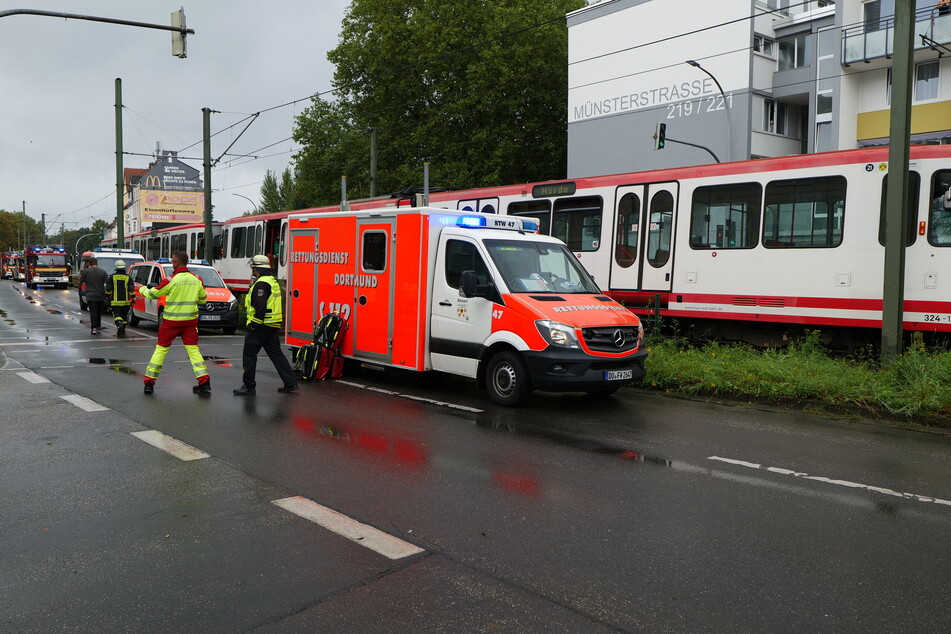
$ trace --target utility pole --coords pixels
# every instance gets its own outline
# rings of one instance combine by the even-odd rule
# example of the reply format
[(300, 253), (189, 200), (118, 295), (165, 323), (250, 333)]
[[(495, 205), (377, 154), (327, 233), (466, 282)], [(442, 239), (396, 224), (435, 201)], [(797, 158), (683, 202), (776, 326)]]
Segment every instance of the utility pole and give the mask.
[(882, 317), (881, 360), (886, 363), (893, 361), (902, 353), (903, 316), (908, 187), (911, 104), (911, 84), (913, 69), (913, 58), (914, 0), (895, 0), (894, 53), (893, 57), (888, 170), (885, 223), (886, 231)]
[(46, 214), (41, 212), (41, 227), (42, 237), (40, 241), (45, 244), (47, 241), (46, 221), (45, 218)]
[(205, 259), (210, 263), (214, 263), (212, 224), (211, 154), (210, 116), (212, 109), (206, 107), (202, 109), (203, 117), (203, 157), (204, 179), (204, 209)]
[(124, 186), (122, 145), (123, 147), (121, 78), (115, 78), (115, 129), (116, 147), (115, 151), (116, 157), (116, 214), (117, 248), (125, 248), (124, 239)]
[(377, 167), (377, 128), (373, 127), (370, 130), (370, 191), (369, 195), (373, 199), (376, 195)]
[(27, 218), (25, 208), (25, 201), (22, 201), (23, 217), (23, 241), (22, 250), (25, 254), (27, 243)]

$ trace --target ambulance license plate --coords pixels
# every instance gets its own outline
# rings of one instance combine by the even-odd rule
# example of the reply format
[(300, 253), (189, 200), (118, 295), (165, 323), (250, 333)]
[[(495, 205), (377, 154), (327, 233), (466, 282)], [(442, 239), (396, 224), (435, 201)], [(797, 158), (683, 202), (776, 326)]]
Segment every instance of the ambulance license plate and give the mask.
[(200, 321), (220, 321), (221, 317), (220, 315), (200, 315), (199, 318)]
[(619, 380), (632, 379), (633, 373), (632, 369), (627, 369), (623, 370), (619, 370), (605, 371), (604, 374), (605, 381), (612, 381)]

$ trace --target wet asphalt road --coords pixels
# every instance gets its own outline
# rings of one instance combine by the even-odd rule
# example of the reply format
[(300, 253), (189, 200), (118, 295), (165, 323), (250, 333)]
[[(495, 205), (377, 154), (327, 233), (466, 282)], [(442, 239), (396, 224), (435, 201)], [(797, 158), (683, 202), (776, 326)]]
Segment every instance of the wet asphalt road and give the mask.
[[(241, 336), (203, 334), (200, 348), (211, 364), (213, 395), (192, 395), (193, 377), (182, 347), (175, 343), (153, 396), (141, 394), (142, 372), (154, 346), (155, 326), (145, 324), (126, 340), (90, 335), (72, 290), (34, 290), (0, 281), (0, 535), (0, 629), (7, 631), (506, 631), (519, 632), (678, 631), (948, 631), (951, 627), (951, 437), (772, 411), (719, 406), (628, 392), (598, 401), (579, 395), (539, 395), (518, 411), (495, 407), (467, 381), (450, 377), (363, 372), (338, 381), (304, 385), (299, 394), (278, 395), (279, 380), (265, 357), (258, 362), (258, 395), (243, 399), (230, 394), (240, 383)], [(278, 507), (273, 501), (300, 495), (423, 550), (394, 560)], [(131, 434), (154, 429), (211, 455), (203, 460), (180, 461)]]

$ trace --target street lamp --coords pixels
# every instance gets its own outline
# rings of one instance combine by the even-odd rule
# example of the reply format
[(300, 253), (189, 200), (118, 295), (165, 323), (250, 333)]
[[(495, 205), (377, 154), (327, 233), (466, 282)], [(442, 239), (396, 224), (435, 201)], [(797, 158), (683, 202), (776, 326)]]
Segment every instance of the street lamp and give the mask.
[(704, 68), (696, 60), (686, 60), (686, 63), (700, 70), (709, 76), (715, 83), (723, 99), (728, 118), (728, 161), (733, 161), (733, 152), (732, 113), (730, 104), (719, 82), (714, 75)]
[(255, 213), (257, 213), (258, 209), (254, 202), (249, 198), (240, 194), (234, 193), (231, 194), (245, 199), (249, 201), (254, 209)]

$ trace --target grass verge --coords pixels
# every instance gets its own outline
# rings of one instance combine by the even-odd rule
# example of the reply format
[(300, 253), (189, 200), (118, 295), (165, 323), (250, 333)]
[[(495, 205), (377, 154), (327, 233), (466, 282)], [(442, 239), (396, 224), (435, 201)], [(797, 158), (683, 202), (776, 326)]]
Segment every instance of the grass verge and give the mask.
[(820, 345), (818, 334), (813, 334), (785, 348), (762, 350), (739, 344), (710, 343), (698, 348), (675, 339), (649, 341), (648, 373), (641, 387), (690, 396), (703, 396), (786, 405), (793, 403), (825, 411), (860, 413), (921, 425), (951, 427), (951, 350), (927, 351), (921, 347), (909, 349), (891, 364), (883, 365), (871, 353), (844, 358), (833, 357)]

